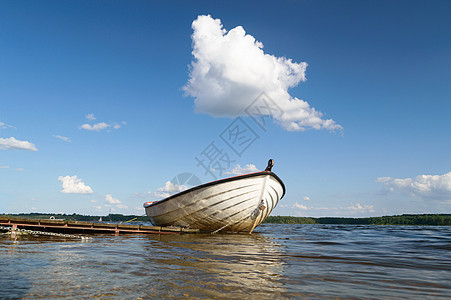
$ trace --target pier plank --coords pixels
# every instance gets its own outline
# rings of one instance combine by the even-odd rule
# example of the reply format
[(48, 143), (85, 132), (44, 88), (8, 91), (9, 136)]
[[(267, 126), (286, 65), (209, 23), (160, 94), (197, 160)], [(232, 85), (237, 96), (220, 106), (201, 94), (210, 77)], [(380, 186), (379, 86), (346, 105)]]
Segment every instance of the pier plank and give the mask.
[(153, 226), (112, 223), (75, 221), (63, 220), (39, 219), (13, 218), (1, 216), (0, 219), (0, 225), (5, 226), (10, 226), (16, 228), (33, 229), (37, 228), (44, 231), (72, 232), (95, 233), (129, 234), (183, 234), (187, 233), (191, 234), (200, 232), (196, 229), (184, 229), (177, 227), (167, 227)]

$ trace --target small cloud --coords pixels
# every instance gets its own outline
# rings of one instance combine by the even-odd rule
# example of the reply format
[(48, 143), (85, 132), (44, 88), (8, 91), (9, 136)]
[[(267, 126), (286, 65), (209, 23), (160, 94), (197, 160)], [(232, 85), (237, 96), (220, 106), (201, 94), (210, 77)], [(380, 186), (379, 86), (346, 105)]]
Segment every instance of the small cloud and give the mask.
[(133, 195), (133, 197), (139, 198), (143, 199), (141, 198), (145, 198), (145, 194), (137, 192), (134, 192)]
[(307, 206), (297, 202), (292, 205), (286, 205), (283, 207), (289, 209), (294, 213), (298, 214), (298, 215), (308, 211), (309, 215), (318, 215), (323, 216), (327, 215), (344, 216), (348, 216), (367, 215), (371, 213), (375, 213), (376, 211), (373, 205), (369, 205), (357, 203), (351, 203), (350, 206), (328, 207), (323, 207)]
[(91, 199), (90, 202), (95, 203), (97, 203), (97, 200), (93, 199)]
[(113, 129), (118, 129), (122, 127), (122, 126), (127, 124), (127, 122), (125, 121), (120, 122), (122, 123), (116, 123), (116, 122), (112, 124)]
[(185, 190), (189, 188), (188, 187), (184, 185), (182, 185), (174, 184), (173, 182), (169, 181), (167, 181), (164, 187), (161, 187), (157, 189), (157, 192), (155, 192), (154, 191), (153, 196), (160, 198), (166, 198), (174, 194)]
[(297, 208), (303, 210), (308, 210), (307, 206), (306, 206), (302, 204), (300, 204), (296, 202), (294, 205), (294, 208)]
[(123, 125), (127, 125), (127, 122), (123, 121), (120, 123), (113, 123), (113, 129), (118, 129), (122, 127)]
[(57, 138), (66, 142), (71, 142), (70, 138), (68, 137), (66, 137), (58, 135), (53, 135), (53, 137)]
[(234, 175), (239, 175), (251, 173), (259, 172), (258, 168), (253, 164), (248, 164), (243, 167), (241, 167), (238, 163), (232, 170), (225, 172), (225, 174)]
[(123, 204), (117, 204), (116, 207), (120, 209), (128, 209), (128, 206)]
[(38, 150), (35, 145), (27, 141), (22, 141), (18, 140), (13, 137), (9, 137), (11, 138), (0, 138), (0, 149), (3, 150), (23, 150), (34, 151), (38, 151)]
[(113, 195), (109, 194), (106, 194), (105, 197), (105, 201), (110, 204), (119, 204), (122, 202), (118, 199), (111, 196)]
[(4, 129), (11, 128), (15, 129), (17, 128), (13, 126), (0, 121), (0, 129)]
[(77, 176), (60, 176), (59, 175), (58, 180), (62, 182), (62, 188), (61, 193), (76, 194), (93, 194), (93, 190), (88, 186), (83, 183), (82, 180), (77, 178)]
[(373, 205), (361, 205), (360, 203), (356, 203), (347, 208), (353, 211), (357, 211), (361, 213), (365, 213), (370, 212), (372, 213), (375, 212), (374, 207)]
[(87, 124), (83, 124), (79, 127), (82, 129), (84, 129), (90, 131), (100, 131), (106, 129), (112, 125), (110, 125), (104, 122), (100, 122), (102, 123), (97, 123), (93, 125)]
[(11, 167), (9, 166), (0, 166), (0, 169), (8, 169)]
[(90, 113), (88, 114), (84, 117), (88, 120), (92, 121), (96, 120), (96, 119), (93, 113)]
[(305, 201), (310, 201), (311, 200), (310, 197), (306, 196), (304, 196), (303, 199)]
[(24, 172), (26, 170), (22, 168), (16, 168), (16, 171), (20, 172)]
[(423, 199), (429, 199), (438, 200), (451, 201), (451, 172), (441, 175), (421, 175), (411, 178), (404, 178), (402, 179), (390, 177), (378, 177), (375, 182), (382, 183), (389, 192), (398, 191), (404, 192), (412, 196), (416, 196)]
[(128, 207), (128, 206), (122, 203), (119, 199), (115, 198), (110, 194), (106, 194), (105, 196), (105, 200), (108, 204), (106, 206), (114, 205), (116, 207), (120, 209), (127, 209)]
[[(94, 124), (91, 124), (87, 123), (83, 124), (78, 128), (83, 129), (89, 131), (100, 131), (112, 128), (116, 130), (127, 124), (125, 121), (121, 121), (123, 122), (98, 122)], [(86, 120), (92, 121), (96, 120), (96, 118), (93, 113), (91, 113), (85, 116)], [(111, 130), (107, 130), (108, 132)]]

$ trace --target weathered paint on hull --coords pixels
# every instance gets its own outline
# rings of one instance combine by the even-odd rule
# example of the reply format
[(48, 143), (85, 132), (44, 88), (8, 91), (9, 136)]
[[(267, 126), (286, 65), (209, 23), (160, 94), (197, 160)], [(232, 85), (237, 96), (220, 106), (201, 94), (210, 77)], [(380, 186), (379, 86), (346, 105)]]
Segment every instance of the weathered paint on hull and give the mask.
[(197, 229), (210, 232), (219, 231), (246, 232), (251, 233), (271, 212), (285, 193), (285, 189), (281, 180), (273, 173), (269, 171), (265, 171), (257, 173), (244, 175), (221, 180), (200, 186), (167, 198), (159, 202), (145, 206), (147, 214), (153, 224), (159, 226), (177, 226)]

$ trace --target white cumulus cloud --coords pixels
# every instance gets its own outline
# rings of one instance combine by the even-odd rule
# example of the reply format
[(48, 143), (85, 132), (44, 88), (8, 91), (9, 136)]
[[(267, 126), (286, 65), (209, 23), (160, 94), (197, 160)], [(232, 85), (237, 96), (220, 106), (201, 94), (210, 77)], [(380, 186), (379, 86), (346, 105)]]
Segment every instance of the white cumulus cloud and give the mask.
[(81, 125), (80, 128), (83, 129), (90, 131), (100, 131), (106, 129), (112, 125), (110, 125), (104, 122), (99, 122), (101, 123), (92, 124), (94, 125), (88, 124), (86, 123)]
[(34, 144), (30, 142), (26, 141), (22, 141), (18, 140), (13, 137), (9, 137), (11, 138), (0, 138), (0, 149), (3, 150), (23, 150), (34, 151), (38, 151), (38, 150)]
[(311, 200), (310, 197), (306, 196), (304, 196), (303, 199), (305, 201), (310, 201)]
[(61, 193), (76, 194), (90, 194), (94, 193), (90, 186), (86, 185), (75, 175), (76, 176), (60, 176), (59, 175), (58, 180), (62, 182), (62, 188)]
[(390, 177), (380, 177), (376, 179), (376, 182), (381, 183), (390, 191), (400, 191), (405, 192), (413, 196), (417, 196), (421, 198), (451, 201), (451, 172), (441, 175), (421, 175), (411, 178), (404, 178), (402, 179)]
[(333, 120), (323, 118), (323, 114), (317, 111), (305, 101), (291, 96), (287, 90), (296, 86), (302, 81), (306, 81), (305, 72), (308, 64), (304, 62), (297, 63), (287, 58), (266, 54), (263, 50), (263, 44), (250, 35), (240, 25), (227, 32), (223, 27), (220, 19), (214, 19), (209, 15), (200, 15), (192, 24), (193, 32), (192, 39), (194, 60), (191, 64), (189, 81), (183, 88), (186, 93), (195, 98), (195, 107), (197, 112), (218, 116), (234, 117), (245, 114), (246, 108), (263, 92), (272, 100), (265, 103), (271, 103), (269, 110), (279, 109), (284, 113), (274, 115), (270, 114), (267, 109), (259, 110), (259, 115), (271, 115), (274, 120), (287, 130), (294, 131), (302, 131), (308, 128), (334, 130), (339, 130), (343, 128)]
[(225, 172), (225, 174), (237, 175), (241, 175), (243, 174), (259, 172), (260, 170), (253, 164), (247, 164), (243, 167), (241, 167), (238, 163), (234, 168), (229, 171)]

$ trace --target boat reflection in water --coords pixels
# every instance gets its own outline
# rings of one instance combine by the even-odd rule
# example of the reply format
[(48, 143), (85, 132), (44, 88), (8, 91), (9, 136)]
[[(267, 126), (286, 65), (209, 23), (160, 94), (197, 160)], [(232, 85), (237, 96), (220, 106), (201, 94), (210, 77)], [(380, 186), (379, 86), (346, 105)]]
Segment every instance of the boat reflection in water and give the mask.
[[(283, 273), (284, 265), (280, 253), (282, 247), (269, 238), (256, 233), (252, 235), (217, 235), (205, 234), (172, 236), (148, 236), (150, 243), (145, 247), (148, 254), (144, 257), (148, 269), (139, 271), (149, 277), (149, 273), (154, 273), (155, 286), (165, 286), (165, 289), (172, 289), (195, 297), (222, 298), (225, 294), (229, 298), (240, 298), (246, 295), (251, 295), (259, 299), (280, 296), (284, 293), (283, 284), (279, 280)], [(150, 289), (148, 297), (158, 296), (158, 291)]]

